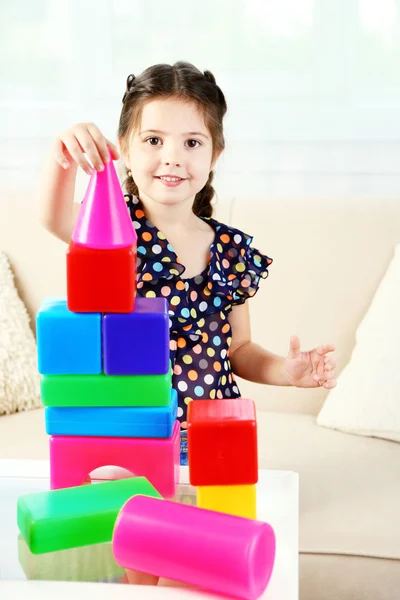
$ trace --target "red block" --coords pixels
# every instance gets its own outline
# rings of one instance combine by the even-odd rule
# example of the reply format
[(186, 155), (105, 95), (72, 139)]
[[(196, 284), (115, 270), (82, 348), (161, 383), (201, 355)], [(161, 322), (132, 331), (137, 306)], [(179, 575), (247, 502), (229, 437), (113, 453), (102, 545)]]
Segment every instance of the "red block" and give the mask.
[(195, 486), (230, 485), (236, 485), (255, 484), (258, 480), (257, 426), (255, 404), (251, 399), (237, 399), (207, 400), (193, 400), (188, 406), (188, 424), (187, 429), (189, 473), (190, 483)]
[(86, 313), (87, 312), (128, 313), (133, 310), (136, 290), (136, 247), (134, 246), (110, 250), (89, 248), (78, 245), (71, 241), (67, 253), (67, 303), (69, 311)]

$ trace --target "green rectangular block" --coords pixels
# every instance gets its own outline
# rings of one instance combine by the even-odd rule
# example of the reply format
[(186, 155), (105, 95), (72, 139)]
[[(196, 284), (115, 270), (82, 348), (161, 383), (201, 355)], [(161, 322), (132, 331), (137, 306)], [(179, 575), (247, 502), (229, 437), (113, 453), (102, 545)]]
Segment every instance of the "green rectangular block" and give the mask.
[(124, 479), (80, 486), (26, 495), (19, 497), (17, 505), (17, 521), (19, 529), (30, 550), (34, 554), (38, 554), (111, 541), (114, 525), (119, 512), (123, 505), (133, 496), (138, 494), (159, 498), (163, 498), (144, 476)]
[(171, 372), (163, 375), (113, 376), (104, 374), (92, 375), (41, 375), (41, 396), (42, 402), (45, 406), (68, 407), (120, 407), (167, 406), (170, 402), (171, 397), (172, 375)]

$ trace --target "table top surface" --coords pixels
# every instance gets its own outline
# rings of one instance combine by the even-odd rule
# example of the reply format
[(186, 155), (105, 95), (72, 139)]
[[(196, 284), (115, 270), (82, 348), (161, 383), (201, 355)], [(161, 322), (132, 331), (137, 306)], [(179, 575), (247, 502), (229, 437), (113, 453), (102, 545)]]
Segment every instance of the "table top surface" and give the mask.
[[(49, 461), (9, 460), (0, 460), (0, 597), (4, 600), (20, 597), (28, 599), (67, 598), (86, 598), (93, 588), (96, 600), (132, 598), (131, 585), (120, 585), (124, 572), (113, 560), (111, 542), (39, 555), (32, 554), (18, 530), (16, 518), (16, 503), (21, 495), (49, 490)], [(257, 488), (257, 519), (268, 522), (274, 529), (276, 537), (276, 555), (274, 569), (267, 589), (262, 596), (262, 600), (298, 600), (298, 474), (290, 471), (260, 470)], [(135, 598), (169, 600), (187, 598), (222, 598), (197, 589), (181, 587), (159, 586), (135, 586)], [(196, 491), (188, 482), (188, 468), (182, 466), (176, 501), (196, 505)], [(105, 467), (96, 471), (95, 476), (96, 481), (106, 480), (129, 475), (116, 467)]]

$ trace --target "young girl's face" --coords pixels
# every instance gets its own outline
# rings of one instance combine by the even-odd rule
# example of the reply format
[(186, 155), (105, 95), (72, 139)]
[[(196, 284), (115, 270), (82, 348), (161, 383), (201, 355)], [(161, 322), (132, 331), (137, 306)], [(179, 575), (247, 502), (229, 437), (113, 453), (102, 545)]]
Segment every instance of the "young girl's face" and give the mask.
[[(205, 124), (204, 119), (194, 103), (175, 99), (155, 99), (144, 104), (140, 126), (131, 135), (126, 163), (139, 190), (141, 200), (148, 198), (163, 205), (175, 205), (186, 201), (193, 202), (195, 196), (206, 184), (210, 171), (213, 167), (212, 158), (213, 145), (211, 135)], [(167, 181), (164, 176), (179, 177), (179, 181)]]

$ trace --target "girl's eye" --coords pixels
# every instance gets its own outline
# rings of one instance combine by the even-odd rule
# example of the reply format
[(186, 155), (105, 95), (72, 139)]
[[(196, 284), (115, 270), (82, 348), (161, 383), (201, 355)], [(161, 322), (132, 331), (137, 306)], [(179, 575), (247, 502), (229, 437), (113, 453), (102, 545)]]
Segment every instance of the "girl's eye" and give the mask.
[[(155, 141), (159, 140), (159, 138), (157, 137), (152, 137), (150, 138), (149, 138), (145, 141), (147, 142), (151, 142), (151, 140), (157, 140)], [(150, 143), (150, 145), (158, 145), (156, 141), (156, 143), (157, 144)]]
[[(196, 144), (200, 144), (200, 142), (198, 142), (198, 141), (194, 139), (191, 139), (187, 141), (190, 142), (188, 143), (193, 142)], [(190, 145), (191, 148), (195, 148), (198, 146), (192, 145)]]

